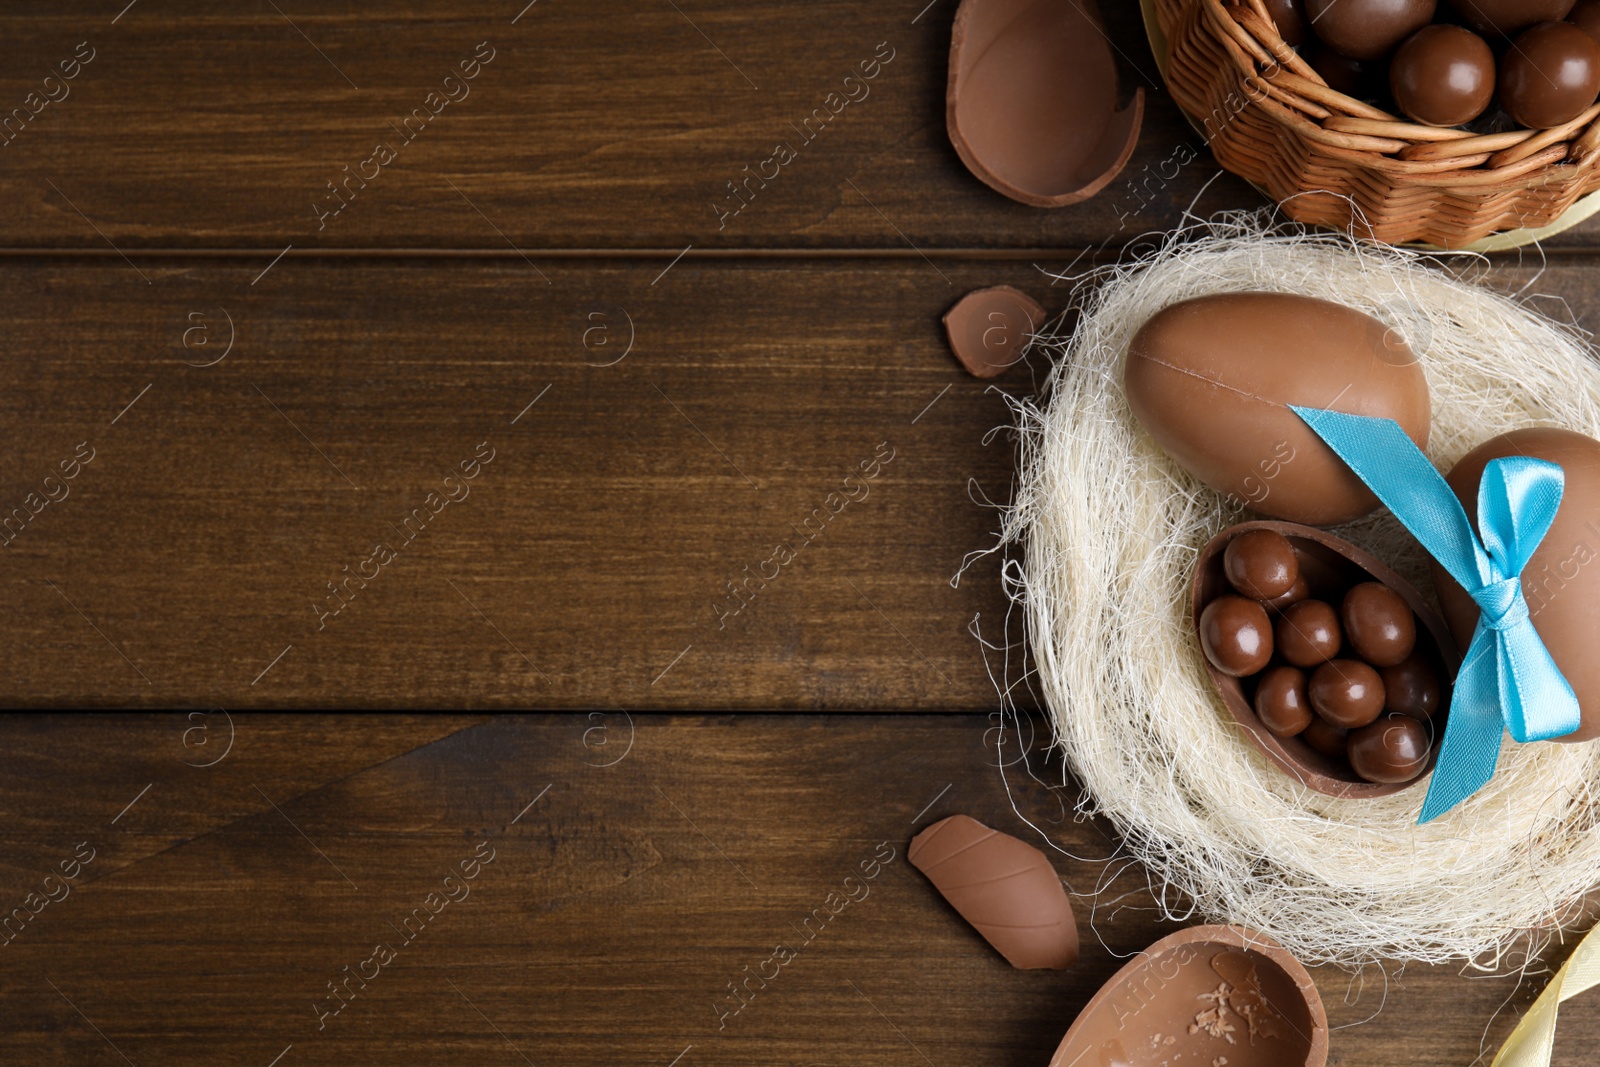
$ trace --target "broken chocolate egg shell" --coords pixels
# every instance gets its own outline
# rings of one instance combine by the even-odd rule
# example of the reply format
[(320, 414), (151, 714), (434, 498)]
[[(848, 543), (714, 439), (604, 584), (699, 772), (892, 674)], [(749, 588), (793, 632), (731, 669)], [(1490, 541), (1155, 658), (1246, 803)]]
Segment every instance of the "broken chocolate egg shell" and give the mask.
[(967, 922), (1017, 969), (1068, 968), (1078, 959), (1079, 941), (1075, 917), (1059, 877), (1045, 853), (1019, 839), (992, 829), (965, 815), (955, 815), (934, 824), (914, 836), (906, 856)]
[(1050, 1067), (1093, 1067), (1142, 1064), (1194, 1064), (1199, 1067), (1226, 1062), (1227, 1067), (1326, 1067), (1329, 1035), (1325, 1010), (1313, 981), (1300, 962), (1267, 935), (1236, 926), (1208, 925), (1183, 930), (1157, 941), (1120, 970), (1094, 996), (1069, 1029), (1050, 1062)]
[(1143, 119), (1144, 89), (1136, 89), (1128, 106), (1118, 107), (1118, 75), (1109, 42), (1093, 0), (963, 0), (954, 19), (947, 92), (947, 128), (953, 145), (971, 172), (998, 192), (1027, 205), (1050, 208), (1077, 203), (1098, 193), (1124, 168), (1135, 147)]
[[(1377, 581), (1396, 591), (1420, 620), (1415, 648), (1441, 667), (1441, 678), (1453, 680), (1460, 659), (1448, 627), (1417, 589), (1371, 554), (1323, 530), (1313, 527), (1274, 521), (1241, 523), (1223, 530), (1202, 549), (1197, 560), (1191, 590), (1191, 608), (1196, 627), (1203, 608), (1215, 598), (1231, 592), (1224, 569), (1224, 551), (1232, 538), (1255, 529), (1270, 529), (1285, 536), (1293, 546), (1313, 597), (1339, 602), (1345, 590), (1362, 582)], [(1283, 770), (1312, 790), (1335, 797), (1359, 799), (1391, 795), (1421, 780), (1432, 769), (1439, 745), (1435, 743), (1424, 772), (1411, 782), (1381, 784), (1364, 781), (1344, 761), (1318, 752), (1300, 736), (1280, 737), (1268, 729), (1255, 712), (1252, 680), (1229, 677), (1206, 662), (1205, 668), (1227, 708), (1256, 746)], [(1441, 707), (1449, 706), (1448, 683), (1441, 698)], [(1435, 737), (1442, 737), (1443, 715), (1437, 721)]]
[(976, 377), (986, 379), (996, 377), (1020, 359), (1033, 334), (1044, 324), (1045, 312), (1043, 307), (1026, 294), (1010, 286), (1001, 285), (972, 291), (963, 296), (944, 316), (943, 320), (951, 350), (967, 370)]

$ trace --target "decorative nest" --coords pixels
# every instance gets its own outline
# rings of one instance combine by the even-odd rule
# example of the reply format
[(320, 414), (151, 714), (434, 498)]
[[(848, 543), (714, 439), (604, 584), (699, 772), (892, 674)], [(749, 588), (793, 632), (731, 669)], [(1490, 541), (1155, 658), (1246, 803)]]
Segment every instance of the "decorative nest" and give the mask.
[(1333, 89), (1280, 37), (1261, 0), (1153, 0), (1159, 24), (1167, 39), (1166, 82), (1177, 103), (1202, 128), (1220, 165), (1266, 191), (1292, 220), (1334, 228), (1394, 244), (1419, 241), (1458, 249), (1502, 230), (1551, 226), (1583, 196), (1600, 188), (1600, 102), (1566, 125), (1543, 130), (1521, 128), (1491, 134), (1413, 124)]
[[(1014, 400), (1022, 460), (1015, 500), (1003, 515), (1001, 548), (1021, 549), (1004, 567), (1008, 593), (1023, 610), (1035, 671), (1031, 684), (1046, 705), (1065, 764), (1083, 788), (1082, 811), (1107, 817), (1153, 876), (1159, 902), (1170, 916), (1243, 925), (1265, 932), (1307, 962), (1359, 964), (1382, 958), (1436, 963), (1466, 958), (1491, 967), (1580, 921), (1584, 894), (1600, 881), (1600, 744), (1503, 744), (1498, 773), (1486, 787), (1441, 819), (1417, 826), (1424, 787), (1368, 799), (1340, 799), (1312, 791), (1265, 757), (1228, 712), (1209, 680), (1190, 617), (1189, 588), (1198, 553), (1219, 530), (1248, 517), (1162, 452), (1129, 410), (1122, 384), (1128, 340), (1152, 315), (1176, 301), (1216, 293), (1267, 289), (1338, 301), (1373, 315), (1402, 333), (1422, 360), (1433, 400), (1430, 458), (1446, 469), (1476, 444), (1513, 428), (1552, 424), (1600, 436), (1600, 367), (1577, 332), (1412, 253), (1325, 232), (1271, 232), (1263, 215), (1234, 216), (1175, 235), (1141, 262), (1100, 269), (1080, 291), (1082, 317), (1072, 338), (1037, 340), (1055, 359), (1039, 400)], [(1383, 511), (1335, 531), (1389, 564), (1428, 596), (1433, 590), (1423, 550)]]

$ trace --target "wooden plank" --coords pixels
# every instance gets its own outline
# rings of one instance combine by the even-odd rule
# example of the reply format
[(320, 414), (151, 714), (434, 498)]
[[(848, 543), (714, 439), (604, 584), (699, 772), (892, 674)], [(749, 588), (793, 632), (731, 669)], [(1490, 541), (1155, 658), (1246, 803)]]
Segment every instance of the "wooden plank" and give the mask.
[[(996, 517), (974, 499), (1005, 499), (1013, 473), (1009, 446), (982, 438), (1009, 416), (1002, 396), (963, 373), (945, 347), (938, 316), (965, 287), (1009, 280), (1060, 304), (1030, 265), (776, 261), (758, 264), (623, 262), (285, 260), (253, 283), (258, 265), (154, 260), (135, 271), (116, 258), (73, 263), (46, 258), (0, 266), (14, 321), (0, 349), (1, 516), (0, 583), (11, 606), (0, 627), (9, 655), (0, 700), (14, 706), (874, 708), (988, 709), (996, 698), (968, 623), (980, 612), (992, 637), (1004, 611), (994, 564), (979, 565), (957, 589), (949, 585), (965, 554), (989, 543)], [(1021, 367), (998, 382), (1004, 390), (1032, 388)]]
[[(472, 0), (443, 8), (403, 2), (240, 5), (213, 0), (165, 0), (131, 5), (76, 2), (7, 4), (0, 14), (0, 117), (36, 95), (0, 150), (0, 189), (11, 207), (0, 230), (0, 248), (152, 248), (358, 248), (686, 248), (1048, 248), (1096, 246), (1174, 224), (1217, 168), (1156, 81), (1136, 4), (1106, 4), (1111, 36), (1128, 66), (1127, 81), (1152, 93), (1141, 145), (1122, 178), (1089, 203), (1049, 212), (1018, 205), (989, 190), (963, 168), (946, 137), (942, 103), (954, 0), (750, 5), (736, 0), (551, 2)], [(1227, 178), (1209, 189), (1202, 210), (1259, 204), (1259, 195)], [(485, 43), (489, 61), (466, 83), (443, 81)], [(64, 84), (57, 69), (86, 41), (91, 60)], [(434, 91), (437, 114), (403, 123)], [(794, 149), (792, 163), (768, 163), (780, 142)]]
[[(270, 810), (243, 817), (74, 892), (46, 909), (4, 952), (0, 1059), (27, 1064), (167, 1063), (295, 1067), (358, 1062), (609, 1065), (858, 1063), (1003, 1065), (1045, 1062), (1069, 1022), (1124, 958), (1175, 927), (1158, 921), (1140, 871), (1124, 869), (1103, 826), (1066, 817), (1074, 795), (1031, 782), (1019, 764), (1006, 768), (1020, 810), (1076, 858), (1050, 853), (1071, 890), (1099, 898), (1078, 897), (1084, 958), (1066, 973), (1013, 971), (954, 915), (903, 857), (914, 828), (958, 811), (1039, 842), (1010, 806), (987, 717), (626, 716), (572, 715), (502, 719), (470, 729)], [(1354, 977), (1328, 968), (1314, 974), (1335, 1029), (1330, 1062), (1350, 1067), (1469, 1062), (1503, 1038), (1540, 983), (1466, 976), (1453, 968), (1391, 968)], [(6, 808), (116, 768), (105, 752), (31, 783), (0, 773)], [(1591, 1063), (1600, 1015), (1580, 999), (1563, 1010), (1556, 1067)], [(399, 927), (461, 863), (493, 852), (471, 883), (407, 940)], [(395, 946), (395, 957), (335, 1015), (327, 985), (369, 958), (379, 941)], [(727, 991), (781, 944), (798, 948), (795, 958), (732, 1014)], [(818, 927), (813, 914), (851, 873), (889, 852), (859, 898)], [(35, 739), (11, 725), (0, 758), (8, 773)], [(345, 743), (357, 745), (374, 719), (346, 724)], [(153, 804), (141, 817), (157, 826), (170, 810)], [(129, 740), (155, 721), (123, 719)], [(611, 752), (596, 744), (595, 728), (610, 731)], [(49, 743), (74, 745), (72, 736), (54, 730)]]

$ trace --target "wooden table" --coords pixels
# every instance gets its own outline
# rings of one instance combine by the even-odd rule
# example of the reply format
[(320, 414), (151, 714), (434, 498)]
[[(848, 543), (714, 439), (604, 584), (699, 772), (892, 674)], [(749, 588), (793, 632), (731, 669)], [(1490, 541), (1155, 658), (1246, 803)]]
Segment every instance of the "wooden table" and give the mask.
[[(967, 288), (1010, 282), (1060, 311), (1072, 286), (1049, 275), (1105, 262), (1193, 211), (1257, 206), (1257, 195), (1217, 169), (1156, 82), (1133, 3), (1106, 4), (1127, 79), (1151, 94), (1143, 141), (1124, 175), (1091, 203), (1048, 213), (1005, 202), (962, 169), (943, 132), (942, 85), (953, 2), (750, 4), (726, 0), (419, 2), (13, 2), (0, 11), (0, 291), (6, 303), (0, 402), (4, 705), (26, 709), (139, 708), (131, 717), (8, 717), (0, 730), (0, 888), (13, 908), (77, 855), (76, 887), (0, 948), (0, 1063), (271, 1064), (1042, 1064), (1075, 1013), (1122, 959), (1169, 930), (1106, 827), (1070, 817), (1078, 794), (1045, 759), (1038, 720), (1002, 734), (975, 623), (998, 640), (1006, 610), (992, 558), (951, 582), (967, 553), (987, 545), (1013, 474), (1005, 396), (1033, 389), (1027, 370), (988, 385), (965, 376), (944, 348), (938, 317)], [(1084, 960), (1066, 974), (1013, 972), (947, 910), (903, 857), (913, 827), (958, 810), (1037, 840), (1018, 813), (1044, 828), (1085, 923)], [(1540, 983), (1396, 966), (1355, 977), (1321, 970), (1338, 1065), (1465, 1064), (1497, 1044)], [(1593, 226), (1492, 264), (1491, 281), (1563, 300), (1578, 325), (1600, 323)], [(727, 990), (860, 862), (882, 847), (895, 852), (872, 889), (736, 1015)], [(481, 848), (494, 862), (336, 1016), (327, 988)], [(830, 119), (770, 181), (748, 177), (861, 63), (876, 61), (869, 95)], [(1576, 1000), (1564, 1011), (1557, 1063), (1591, 1063), (1600, 1010)], [(870, 493), (834, 514), (824, 502), (847, 474), (877, 460)], [(806, 544), (776, 579), (746, 584), (778, 542)], [(384, 716), (282, 716), (295, 708), (378, 709)], [(416, 714), (438, 709), (538, 711), (524, 718)]]

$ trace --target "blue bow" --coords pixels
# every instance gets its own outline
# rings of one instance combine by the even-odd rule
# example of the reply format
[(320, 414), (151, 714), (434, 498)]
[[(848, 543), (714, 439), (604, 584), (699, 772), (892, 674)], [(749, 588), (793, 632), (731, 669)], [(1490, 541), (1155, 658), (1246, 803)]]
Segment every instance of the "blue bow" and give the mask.
[(1452, 809), (1489, 781), (1497, 764), (1502, 724), (1518, 742), (1552, 739), (1574, 732), (1581, 724), (1578, 700), (1533, 627), (1519, 576), (1556, 517), (1565, 485), (1560, 465), (1528, 457), (1502, 457), (1489, 462), (1483, 472), (1478, 499), (1478, 538), (1455, 492), (1395, 421), (1290, 405), (1293, 411), (1340, 456), (1480, 607), (1480, 617), (1456, 680), (1444, 738), (1419, 820), (1422, 824)]

